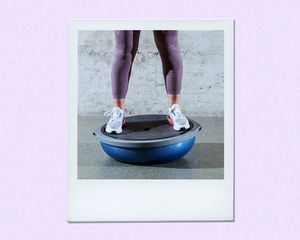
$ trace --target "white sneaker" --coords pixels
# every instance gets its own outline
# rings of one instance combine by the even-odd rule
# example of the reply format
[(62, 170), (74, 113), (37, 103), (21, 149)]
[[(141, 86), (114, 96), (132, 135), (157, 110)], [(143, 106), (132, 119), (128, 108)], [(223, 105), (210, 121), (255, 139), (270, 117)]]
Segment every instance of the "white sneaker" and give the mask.
[(173, 129), (177, 131), (186, 129), (190, 128), (190, 125), (188, 120), (183, 114), (180, 109), (180, 107), (178, 104), (174, 104), (169, 108), (168, 109), (168, 114), (167, 119), (169, 123), (169, 124), (173, 125)]
[(120, 134), (122, 131), (122, 127), (125, 123), (124, 114), (124, 110), (119, 108), (120, 107), (114, 107), (113, 109), (108, 111), (103, 114), (106, 116), (111, 116), (110, 119), (106, 125), (105, 131), (108, 133), (115, 133)]

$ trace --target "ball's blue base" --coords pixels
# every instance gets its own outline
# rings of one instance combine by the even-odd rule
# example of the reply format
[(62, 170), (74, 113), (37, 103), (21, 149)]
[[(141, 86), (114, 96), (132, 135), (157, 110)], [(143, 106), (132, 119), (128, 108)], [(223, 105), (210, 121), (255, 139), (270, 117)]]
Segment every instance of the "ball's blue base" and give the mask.
[(146, 148), (129, 148), (114, 146), (101, 142), (101, 146), (104, 151), (111, 157), (116, 160), (120, 162), (134, 164), (153, 164), (164, 163), (172, 161), (179, 159), (188, 153), (191, 149), (195, 141), (195, 137), (191, 138), (181, 142), (165, 146)]

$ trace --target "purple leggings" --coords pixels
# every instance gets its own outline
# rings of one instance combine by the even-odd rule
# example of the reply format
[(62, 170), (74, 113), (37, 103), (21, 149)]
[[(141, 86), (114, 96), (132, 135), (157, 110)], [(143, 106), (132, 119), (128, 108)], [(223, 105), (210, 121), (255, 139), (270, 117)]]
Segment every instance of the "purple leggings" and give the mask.
[[(126, 97), (133, 62), (138, 49), (138, 45), (140, 33), (140, 30), (129, 31), (115, 31), (115, 37), (116, 49), (111, 71), (112, 89), (113, 99), (125, 99)], [(179, 95), (181, 90), (182, 77), (183, 73), (183, 67), (182, 60), (178, 43), (178, 33), (176, 30), (172, 31), (153, 31), (155, 42), (161, 58), (166, 90), (167, 94), (172, 95)]]

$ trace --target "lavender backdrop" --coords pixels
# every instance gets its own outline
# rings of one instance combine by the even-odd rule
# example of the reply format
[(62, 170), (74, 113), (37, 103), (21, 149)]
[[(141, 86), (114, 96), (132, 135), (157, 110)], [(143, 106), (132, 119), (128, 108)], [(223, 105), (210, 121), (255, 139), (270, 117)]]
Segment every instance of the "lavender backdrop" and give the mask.
[[(300, 2), (295, 0), (284, 0), (219, 1), (215, 0), (207, 1), (190, 0), (182, 1), (136, 1), (130, 0), (92, 1), (60, 1), (15, 0), (0, 2), (1, 31), (0, 46), (0, 107), (1, 113), (0, 158), (1, 162), (0, 185), (1, 192), (0, 203), (0, 239), (103, 239), (107, 240), (118, 239), (214, 239), (299, 239), (300, 194), (299, 190), (300, 154), (299, 142), (300, 136), (299, 128), (300, 116), (299, 102), (300, 82), (300, 34), (299, 29), (300, 17)], [(225, 223), (148, 223), (106, 224), (66, 224), (67, 135), (67, 18), (102, 18), (100, 17), (135, 18), (191, 18), (232, 17), (236, 19), (236, 192), (236, 221)]]

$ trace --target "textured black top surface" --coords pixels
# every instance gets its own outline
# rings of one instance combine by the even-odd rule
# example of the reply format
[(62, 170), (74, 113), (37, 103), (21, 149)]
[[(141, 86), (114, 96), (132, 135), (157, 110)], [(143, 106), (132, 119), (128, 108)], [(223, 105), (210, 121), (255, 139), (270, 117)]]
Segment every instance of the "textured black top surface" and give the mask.
[(101, 133), (106, 136), (112, 138), (126, 140), (152, 140), (161, 139), (179, 136), (184, 134), (193, 128), (193, 122), (189, 121), (190, 125), (189, 129), (181, 131), (175, 131), (172, 126), (168, 123), (166, 115), (139, 115), (137, 116), (133, 116), (125, 118), (126, 124), (121, 128), (123, 129), (121, 134), (112, 134), (105, 132), (106, 124), (101, 127)]

